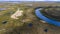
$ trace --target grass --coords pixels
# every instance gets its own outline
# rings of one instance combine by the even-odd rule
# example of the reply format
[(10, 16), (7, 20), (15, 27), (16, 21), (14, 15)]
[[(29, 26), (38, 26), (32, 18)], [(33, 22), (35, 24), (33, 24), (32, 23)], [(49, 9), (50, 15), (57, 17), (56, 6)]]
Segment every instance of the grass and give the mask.
[[(24, 25), (30, 24), (29, 23), (32, 23), (33, 20), (35, 20), (36, 16), (34, 12), (34, 8), (28, 7), (23, 5), (14, 5), (14, 6), (10, 6), (7, 8), (8, 9), (0, 12), (0, 14), (2, 14), (2, 15), (0, 15), (0, 28), (4, 28), (4, 29), (10, 30), (10, 29), (15, 29), (16, 27), (19, 27), (20, 28), (21, 26), (24, 26), (25, 27)], [(23, 10), (24, 12), (23, 12), (23, 16), (18, 17), (19, 19), (16, 20), (9, 17), (14, 13), (17, 11), (18, 8), (21, 8), (21, 10)], [(2, 24), (2, 21), (4, 21), (7, 20), (7, 23), (6, 24)], [(24, 20), (25, 19), (26, 22), (24, 22), (22, 20)], [(32, 12), (27, 12), (27, 10)], [(0, 33), (3, 33), (3, 31), (0, 32)], [(30, 17), (32, 15), (32, 17)], [(26, 14), (26, 13), (28, 13)], [(11, 13), (12, 12), (12, 13)], [(29, 14), (29, 15), (28, 15)], [(33, 17), (33, 18), (32, 18)]]
[[(0, 14), (0, 28), (11, 29), (9, 28), (14, 28), (18, 26), (21, 27), (19, 26), (23, 26), (24, 23), (20, 20), (24, 19), (25, 16), (17, 17), (20, 19), (17, 20), (10, 18), (11, 15), (16, 12), (17, 8), (21, 8), (21, 10), (26, 11), (27, 8), (28, 10), (28, 7), (23, 7), (25, 6), (22, 7), (21, 5), (21, 7), (17, 5), (13, 5), (15, 6), (11, 6), (6, 9), (8, 10), (4, 10), (0, 12), (1, 16)], [(4, 22), (6, 19), (7, 23), (6, 24), (2, 24), (3, 20)], [(1, 33), (4, 31), (0, 32)], [(13, 13), (10, 13), (11, 12)]]

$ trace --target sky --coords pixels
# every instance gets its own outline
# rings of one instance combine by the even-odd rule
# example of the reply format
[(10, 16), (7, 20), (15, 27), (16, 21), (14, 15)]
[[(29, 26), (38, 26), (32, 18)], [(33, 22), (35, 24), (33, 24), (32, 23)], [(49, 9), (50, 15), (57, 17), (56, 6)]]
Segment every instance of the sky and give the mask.
[(60, 1), (60, 0), (0, 0), (1, 1)]

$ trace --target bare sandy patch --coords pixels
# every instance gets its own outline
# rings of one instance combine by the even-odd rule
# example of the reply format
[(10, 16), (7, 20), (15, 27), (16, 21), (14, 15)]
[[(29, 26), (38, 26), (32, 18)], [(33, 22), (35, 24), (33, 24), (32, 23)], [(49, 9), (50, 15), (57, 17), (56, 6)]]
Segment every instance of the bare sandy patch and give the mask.
[(11, 18), (16, 19), (20, 19), (18, 17), (23, 15), (23, 10), (19, 10), (19, 8), (15, 13), (11, 15)]

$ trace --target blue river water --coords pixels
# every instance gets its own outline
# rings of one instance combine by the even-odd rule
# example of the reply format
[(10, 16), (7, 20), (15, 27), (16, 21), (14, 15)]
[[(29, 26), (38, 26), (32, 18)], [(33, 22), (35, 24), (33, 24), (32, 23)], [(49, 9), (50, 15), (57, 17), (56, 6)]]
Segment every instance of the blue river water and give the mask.
[(50, 24), (52, 24), (56, 26), (60, 26), (60, 22), (59, 21), (55, 21), (44, 16), (42, 14), (40, 11), (40, 8), (37, 8), (35, 11), (36, 16), (41, 19), (45, 21)]
[(6, 10), (6, 8), (0, 8), (0, 10)]

